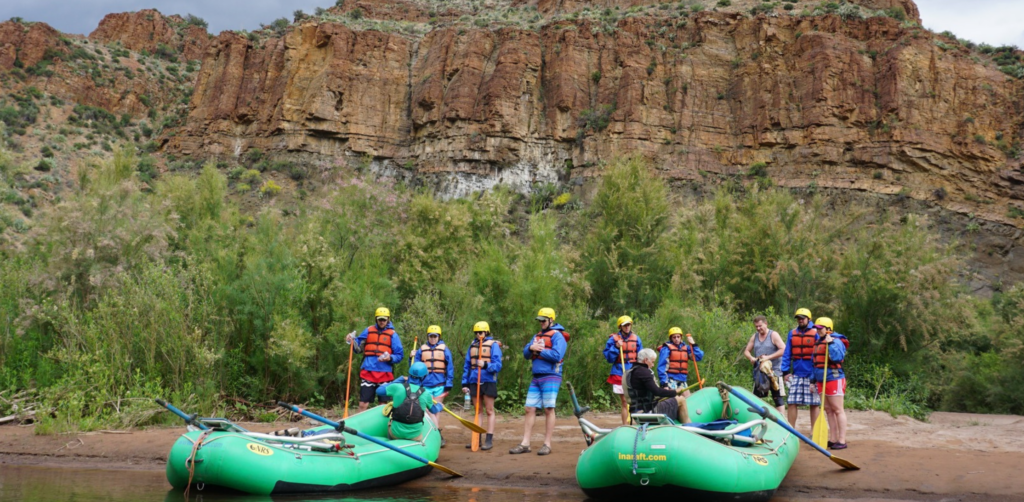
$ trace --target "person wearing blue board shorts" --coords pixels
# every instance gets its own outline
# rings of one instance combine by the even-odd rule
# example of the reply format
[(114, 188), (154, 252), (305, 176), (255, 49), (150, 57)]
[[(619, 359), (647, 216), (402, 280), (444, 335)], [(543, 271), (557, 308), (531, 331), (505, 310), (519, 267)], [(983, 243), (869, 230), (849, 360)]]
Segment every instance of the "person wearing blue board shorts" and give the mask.
[[(683, 333), (680, 327), (674, 327), (669, 330), (669, 340), (660, 346), (657, 370), (661, 386), (673, 389), (687, 387), (689, 361), (702, 361), (704, 357), (704, 351), (698, 347), (692, 335), (687, 334), (688, 345), (682, 342)], [(688, 398), (691, 393), (687, 390), (682, 395)]]
[[(413, 362), (423, 362), (429, 372), (423, 380), (423, 385), (427, 393), (431, 395), (437, 402), (442, 402), (453, 387), (454, 366), (452, 360), (452, 354), (441, 338), (442, 331), (439, 325), (430, 325), (427, 330), (427, 342), (413, 352)], [(439, 419), (440, 415), (428, 411), (428, 414), (440, 431)], [(441, 447), (445, 446), (446, 442), (442, 436)]]
[(523, 354), (525, 358), (532, 360), (532, 379), (529, 387), (525, 405), (525, 428), (523, 440), (520, 444), (509, 450), (510, 455), (530, 452), (531, 437), (537, 409), (543, 408), (545, 415), (545, 436), (543, 446), (538, 450), (537, 455), (547, 455), (551, 453), (551, 442), (555, 425), (555, 410), (558, 393), (562, 379), (562, 367), (566, 352), (569, 335), (563, 326), (554, 322), (556, 317), (555, 311), (550, 308), (541, 308), (536, 318), (540, 325), (540, 331), (524, 345)]
[[(467, 353), (463, 369), (462, 384), (462, 392), (471, 396), (475, 405), (477, 390), (477, 381), (479, 372), (480, 385), (479, 389), (487, 417), (486, 435), (481, 443), (480, 449), (486, 451), (493, 448), (493, 436), (496, 420), (496, 414), (494, 408), (494, 403), (497, 396), (497, 375), (502, 367), (502, 355), (501, 344), (492, 338), (488, 322), (480, 321), (473, 325), (474, 339)], [(470, 448), (470, 444), (465, 447)]]
[(794, 313), (799, 326), (789, 332), (781, 362), (780, 369), (784, 375), (785, 383), (789, 387), (787, 399), (787, 417), (791, 426), (795, 427), (799, 406), (809, 406), (811, 415), (811, 427), (812, 431), (818, 415), (820, 403), (820, 397), (815, 390), (811, 380), (814, 368), (812, 357), (814, 347), (817, 337), (817, 331), (811, 320), (811, 312), (805, 308), (800, 308)]

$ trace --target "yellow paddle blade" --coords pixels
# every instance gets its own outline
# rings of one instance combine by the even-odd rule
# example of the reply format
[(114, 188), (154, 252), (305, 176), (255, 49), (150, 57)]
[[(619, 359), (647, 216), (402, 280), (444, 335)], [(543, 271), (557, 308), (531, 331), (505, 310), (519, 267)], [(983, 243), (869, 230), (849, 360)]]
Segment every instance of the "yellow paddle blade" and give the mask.
[(428, 462), (429, 465), (434, 468), (451, 475), (455, 477), (464, 477), (461, 474), (453, 470), (433, 462)]
[(467, 420), (458, 415), (446, 407), (442, 408), (448, 413), (457, 419), (462, 425), (466, 427), (472, 431), (477, 433), (482, 434), (486, 433), (486, 429)]
[(813, 430), (812, 441), (820, 445), (825, 445), (828, 441), (829, 429), (827, 420), (824, 413), (823, 407), (816, 421)]
[(829, 458), (835, 463), (841, 466), (845, 469), (850, 470), (860, 470), (860, 468), (851, 462), (847, 460), (841, 458), (834, 455), (831, 455)]

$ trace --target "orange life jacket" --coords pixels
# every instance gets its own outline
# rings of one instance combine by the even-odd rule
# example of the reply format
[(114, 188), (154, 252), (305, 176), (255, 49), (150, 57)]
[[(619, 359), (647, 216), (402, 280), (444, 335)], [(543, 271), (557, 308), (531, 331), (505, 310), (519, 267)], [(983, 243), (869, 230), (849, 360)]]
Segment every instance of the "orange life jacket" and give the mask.
[(686, 346), (681, 343), (677, 346), (667, 341), (663, 346), (668, 347), (670, 351), (669, 354), (667, 373), (688, 375), (688, 366), (689, 352)]
[[(813, 354), (813, 364), (816, 369), (824, 369), (826, 351), (828, 350), (827, 345), (820, 341), (814, 345)], [(830, 359), (828, 362), (828, 369), (842, 369), (842, 361), (834, 361)], [(849, 346), (849, 342), (847, 338), (838, 338), (838, 337), (833, 340), (841, 340), (848, 349)]]
[(812, 359), (817, 332), (813, 327), (801, 334), (798, 329), (794, 329), (790, 332), (791, 338), (791, 356), (793, 360), (806, 359)]
[[(563, 336), (567, 344), (568, 344), (571, 335), (566, 331), (561, 331), (550, 329), (539, 333), (534, 337), (543, 341), (546, 350), (553, 348), (552, 337), (555, 333), (561, 332)], [(531, 359), (537, 359), (540, 357), (538, 353), (534, 353)]]
[(495, 340), (484, 340), (482, 346), (481, 346), (479, 339), (475, 339), (471, 345), (470, 350), (470, 362), (471, 366), (476, 367), (480, 358), (490, 363), (491, 355), (491, 348)]
[(617, 342), (623, 342), (622, 352), (625, 362), (631, 364), (636, 362), (638, 337), (635, 333), (631, 333), (627, 339), (623, 340), (619, 333), (609, 335)]
[(365, 356), (378, 356), (385, 352), (392, 353), (392, 338), (395, 334), (394, 330), (390, 328), (379, 331), (376, 325), (368, 327), (368, 334), (363, 348)]
[(444, 343), (440, 343), (432, 348), (427, 344), (422, 345), (420, 349), (420, 357), (422, 361), (427, 367), (430, 373), (435, 373), (444, 374), (446, 370), (446, 364), (445, 353), (446, 347)]

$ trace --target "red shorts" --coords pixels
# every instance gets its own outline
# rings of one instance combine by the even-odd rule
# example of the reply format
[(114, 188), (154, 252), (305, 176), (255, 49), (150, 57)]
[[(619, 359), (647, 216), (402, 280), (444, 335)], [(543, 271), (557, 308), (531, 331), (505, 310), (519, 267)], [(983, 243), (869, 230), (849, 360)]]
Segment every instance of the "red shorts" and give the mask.
[(606, 381), (606, 383), (608, 383), (614, 385), (621, 385), (622, 383), (622, 376), (618, 375), (610, 375)]
[[(844, 396), (846, 388), (846, 378), (836, 380), (829, 380), (826, 385), (825, 396)], [(820, 394), (822, 390), (822, 386), (821, 382), (816, 382), (817, 392)]]

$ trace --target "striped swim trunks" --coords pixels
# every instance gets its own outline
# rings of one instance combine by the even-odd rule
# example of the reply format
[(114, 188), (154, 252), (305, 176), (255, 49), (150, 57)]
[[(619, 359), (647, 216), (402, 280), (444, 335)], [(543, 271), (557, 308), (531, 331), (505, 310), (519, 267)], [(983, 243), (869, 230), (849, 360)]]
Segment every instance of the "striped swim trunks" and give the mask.
[(525, 406), (535, 408), (555, 408), (558, 393), (562, 379), (559, 375), (544, 375), (542, 376), (536, 376), (532, 379), (529, 387)]

